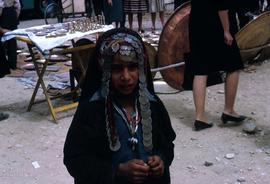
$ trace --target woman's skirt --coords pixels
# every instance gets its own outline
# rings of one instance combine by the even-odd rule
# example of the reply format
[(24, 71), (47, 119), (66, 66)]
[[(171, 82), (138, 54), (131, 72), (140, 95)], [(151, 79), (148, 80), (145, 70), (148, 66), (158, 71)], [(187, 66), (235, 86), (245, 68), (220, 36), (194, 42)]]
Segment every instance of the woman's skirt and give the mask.
[(147, 0), (124, 0), (124, 12), (127, 13), (147, 13), (148, 11), (148, 7)]
[(165, 10), (165, 7), (164, 0), (148, 0), (149, 4), (149, 12), (152, 13), (157, 12), (161, 12)]

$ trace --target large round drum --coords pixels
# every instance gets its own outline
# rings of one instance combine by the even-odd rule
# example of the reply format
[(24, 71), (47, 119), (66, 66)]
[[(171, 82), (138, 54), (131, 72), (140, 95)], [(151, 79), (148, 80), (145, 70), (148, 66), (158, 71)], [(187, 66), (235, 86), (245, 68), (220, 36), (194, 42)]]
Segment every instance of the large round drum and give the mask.
[[(189, 16), (191, 7), (190, 2), (185, 3), (177, 9), (175, 11), (169, 18), (165, 25), (160, 37), (158, 51), (158, 66), (161, 67), (181, 62), (184, 60), (184, 55), (189, 52), (189, 38), (188, 33)], [(250, 22), (236, 34), (236, 40), (238, 44), (241, 54), (242, 58), (244, 62), (252, 60), (256, 57), (256, 61), (261, 61), (266, 59), (270, 57), (270, 45), (269, 47), (270, 39), (270, 28), (269, 24), (270, 20), (270, 12), (265, 12)], [(184, 65), (180, 65), (182, 66), (161, 71), (161, 75), (168, 85), (175, 89), (182, 90), (182, 86), (184, 79)]]
[(266, 59), (270, 57), (269, 47), (270, 39), (270, 12), (268, 11), (258, 16), (258, 17), (251, 21), (245, 26), (236, 34), (236, 38), (241, 54), (242, 58), (244, 62), (253, 60), (254, 58), (258, 56), (257, 61), (265, 60)]
[[(164, 27), (160, 36), (159, 44), (158, 49), (158, 66), (161, 67), (173, 64), (178, 63), (184, 60), (184, 54), (189, 52), (189, 40), (188, 36), (189, 30), (188, 31), (189, 17), (191, 7), (190, 2), (186, 2), (176, 9), (174, 13), (170, 16)], [(161, 74), (166, 83), (170, 86), (175, 89), (182, 90), (182, 86), (184, 79), (184, 66), (179, 66), (181, 67), (177, 67), (161, 71)]]

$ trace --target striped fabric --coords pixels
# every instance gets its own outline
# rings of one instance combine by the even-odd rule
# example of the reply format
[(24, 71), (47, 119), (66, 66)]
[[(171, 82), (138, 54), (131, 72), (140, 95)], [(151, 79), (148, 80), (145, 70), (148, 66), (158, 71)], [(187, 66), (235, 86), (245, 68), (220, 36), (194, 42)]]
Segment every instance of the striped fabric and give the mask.
[(148, 5), (147, 0), (124, 0), (124, 12), (127, 13), (147, 13), (148, 11)]
[(149, 4), (149, 12), (151, 13), (163, 11), (165, 10), (165, 7), (164, 0), (148, 0)]

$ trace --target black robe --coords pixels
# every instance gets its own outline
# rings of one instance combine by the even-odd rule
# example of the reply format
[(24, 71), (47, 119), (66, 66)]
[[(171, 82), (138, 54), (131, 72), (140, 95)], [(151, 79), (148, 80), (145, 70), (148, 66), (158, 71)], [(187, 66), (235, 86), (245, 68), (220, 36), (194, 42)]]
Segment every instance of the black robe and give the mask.
[[(214, 72), (222, 71), (231, 72), (238, 70), (243, 68), (243, 64), (241, 58), (240, 52), (236, 42), (235, 37), (231, 46), (226, 45), (224, 41), (224, 33), (223, 29), (218, 13), (221, 10), (233, 10), (235, 6), (234, 1), (230, 0), (192, 0), (191, 5), (189, 33), (190, 43), (190, 56), (187, 65), (189, 71), (195, 75), (208, 75)], [(237, 31), (236, 19), (235, 16), (231, 16), (230, 25), (230, 31), (233, 37)], [(231, 19), (234, 17), (234, 20)]]
[[(105, 102), (101, 100), (99, 101), (89, 101), (89, 98), (85, 98), (80, 103), (69, 130), (67, 136), (64, 148), (64, 162), (69, 172), (74, 178), (76, 184), (129, 184), (121, 178), (114, 178), (112, 171), (112, 156), (113, 152), (110, 150), (106, 130), (104, 110), (105, 106)], [(152, 123), (153, 145), (153, 152), (157, 152), (161, 153), (161, 157), (164, 162), (165, 170), (163, 177), (155, 180), (153, 179), (146, 184), (169, 184), (170, 182), (169, 166), (170, 166), (174, 156), (174, 146), (173, 141), (176, 136), (172, 128), (168, 113), (159, 98), (156, 96), (157, 101), (151, 101)]]

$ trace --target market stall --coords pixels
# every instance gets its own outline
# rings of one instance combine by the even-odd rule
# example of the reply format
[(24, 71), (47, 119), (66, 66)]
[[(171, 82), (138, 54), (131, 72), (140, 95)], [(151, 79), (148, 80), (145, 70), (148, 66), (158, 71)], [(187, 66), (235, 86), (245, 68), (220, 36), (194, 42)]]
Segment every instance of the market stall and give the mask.
[[(3, 42), (15, 37), (16, 39), (21, 41), (27, 43), (28, 48), (31, 55), (33, 64), (34, 64), (38, 79), (30, 101), (28, 107), (28, 111), (30, 111), (32, 107), (36, 103), (35, 99), (40, 86), (45, 96), (45, 101), (47, 101), (49, 108), (51, 114), (54, 122), (57, 122), (56, 113), (64, 111), (73, 108), (77, 106), (77, 102), (62, 106), (58, 107), (54, 107), (52, 103), (51, 99), (47, 92), (47, 89), (44, 82), (43, 77), (49, 62), (53, 56), (58, 54), (75, 53), (87, 49), (91, 48), (95, 46), (94, 44), (90, 44), (76, 47), (74, 44), (74, 39), (81, 38), (88, 35), (98, 34), (104, 32), (113, 28), (113, 25), (104, 25), (104, 22), (100, 21), (102, 18), (98, 21), (86, 18), (82, 18), (72, 22), (55, 24), (53, 25), (46, 25), (28, 28), (26, 29), (19, 29), (6, 33), (2, 38)], [(44, 57), (45, 59), (44, 63), (42, 63), (42, 67), (40, 67), (35, 57), (33, 48), (37, 48)], [(60, 50), (54, 50), (54, 48), (58, 47), (67, 42), (67, 41), (71, 41), (73, 46), (72, 48), (68, 48)], [(82, 62), (79, 57), (78, 61)]]

